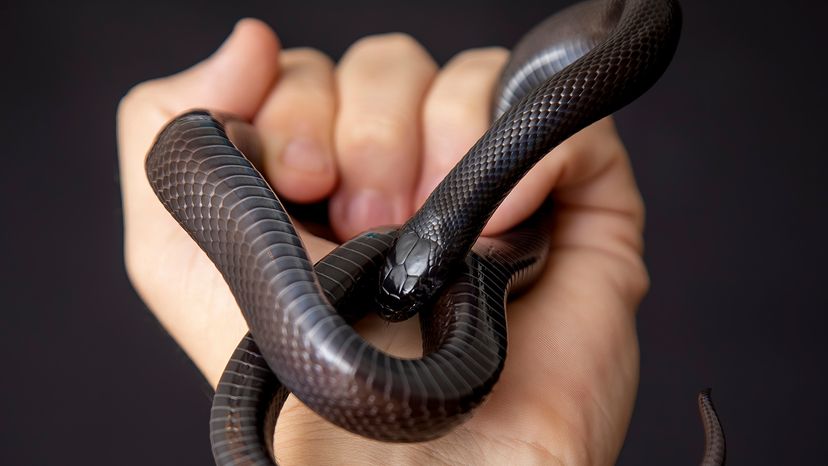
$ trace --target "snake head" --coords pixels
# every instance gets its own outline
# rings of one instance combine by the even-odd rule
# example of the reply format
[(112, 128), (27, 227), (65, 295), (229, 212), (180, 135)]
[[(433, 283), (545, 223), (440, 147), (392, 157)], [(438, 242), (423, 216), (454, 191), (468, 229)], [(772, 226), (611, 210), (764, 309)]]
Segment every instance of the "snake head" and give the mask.
[(400, 232), (396, 242), (387, 256), (380, 278), (380, 289), (377, 297), (378, 313), (383, 319), (393, 322), (403, 321), (411, 317), (432, 300), (447, 278), (440, 265), (442, 254), (442, 247), (434, 241), (422, 238), (413, 231), (404, 228)]

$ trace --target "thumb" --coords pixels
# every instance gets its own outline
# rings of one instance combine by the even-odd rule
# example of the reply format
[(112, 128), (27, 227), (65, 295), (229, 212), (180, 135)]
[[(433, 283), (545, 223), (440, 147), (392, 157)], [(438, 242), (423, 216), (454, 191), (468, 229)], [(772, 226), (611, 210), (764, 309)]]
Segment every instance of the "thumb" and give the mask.
[(263, 22), (253, 19), (240, 20), (231, 34), (215, 53), (202, 62), (173, 76), (145, 82), (134, 87), (122, 100), (118, 109), (117, 125), (121, 181), (127, 236), (137, 228), (156, 225), (146, 219), (169, 223), (170, 219), (153, 194), (144, 171), (144, 158), (155, 136), (165, 123), (176, 115), (193, 108), (204, 108), (234, 114), (246, 119), (251, 119), (270, 90), (278, 74), (279, 41), (271, 29)]
[(180, 73), (157, 81), (159, 104), (172, 116), (194, 107), (201, 107), (231, 113), (247, 119), (252, 118), (269, 92), (279, 72), (278, 59), (280, 45), (279, 40), (269, 26), (259, 20), (247, 18), (239, 21), (230, 35), (216, 52), (205, 60)]

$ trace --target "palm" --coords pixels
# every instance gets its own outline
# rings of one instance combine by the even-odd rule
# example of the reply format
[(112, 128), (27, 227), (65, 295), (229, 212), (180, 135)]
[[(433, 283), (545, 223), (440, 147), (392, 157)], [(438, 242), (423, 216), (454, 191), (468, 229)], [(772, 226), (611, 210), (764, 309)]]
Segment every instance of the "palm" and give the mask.
[[(548, 463), (555, 458), (565, 463), (606, 464), (615, 460), (631, 412), (638, 374), (637, 344), (631, 314), (617, 304), (618, 296), (608, 281), (608, 268), (623, 266), (604, 253), (576, 248), (561, 248), (553, 254), (547, 271), (534, 289), (508, 304), (509, 350), (505, 368), (500, 380), (484, 405), (476, 411), (471, 420), (443, 438), (422, 444), (394, 445), (363, 439), (333, 426), (311, 412), (292, 397), (285, 406), (277, 431), (276, 451), (287, 463), (294, 454), (300, 462), (313, 463), (314, 450), (320, 455), (317, 459), (349, 457), (348, 462), (370, 461), (385, 458), (407, 458), (415, 463), (437, 459), (452, 464), (498, 464), (507, 461), (523, 465), (529, 460)], [(380, 348), (396, 355), (414, 357), (420, 353), (416, 321), (390, 326), (370, 316), (358, 325), (360, 332)], [(565, 454), (577, 443), (585, 447), (576, 453), (586, 456), (571, 458)]]

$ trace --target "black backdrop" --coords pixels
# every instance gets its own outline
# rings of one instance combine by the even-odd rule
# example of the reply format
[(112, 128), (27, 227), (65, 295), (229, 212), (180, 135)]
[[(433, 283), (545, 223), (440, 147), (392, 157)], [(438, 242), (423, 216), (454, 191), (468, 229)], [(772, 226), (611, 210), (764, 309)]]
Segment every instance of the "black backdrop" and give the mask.
[[(442, 63), (462, 48), (496, 44), (510, 46), (524, 30), (568, 1), (460, 2), (317, 2), (230, 2), (225, 0), (193, 3), (0, 4), (2, 54), (2, 188), (0, 224), (2, 302), (0, 396), (0, 458), (7, 464), (210, 464), (207, 434), (210, 388), (131, 291), (123, 267), (121, 213), (116, 171), (114, 112), (119, 98), (138, 81), (172, 73), (210, 54), (241, 16), (257, 16), (272, 24), (286, 46), (313, 45), (337, 58), (352, 41), (366, 34), (399, 30), (414, 34)], [(616, 116), (648, 205), (647, 254), (653, 286), (638, 315), (643, 364), (638, 402), (619, 464), (694, 464), (698, 458), (703, 440), (694, 405), (695, 390), (711, 384), (729, 439), (731, 464), (808, 464), (824, 457), (826, 318), (826, 206), (825, 77), (824, 2), (732, 2), (684, 0), (685, 31), (674, 63), (652, 92)]]

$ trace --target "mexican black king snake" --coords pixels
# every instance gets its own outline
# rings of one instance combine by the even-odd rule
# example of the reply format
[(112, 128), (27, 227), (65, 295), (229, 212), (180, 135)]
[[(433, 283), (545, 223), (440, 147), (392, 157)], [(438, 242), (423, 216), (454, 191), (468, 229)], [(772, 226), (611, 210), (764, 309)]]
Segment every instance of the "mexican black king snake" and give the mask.
[[(548, 205), (512, 231), (495, 238), (479, 238), (483, 227), (504, 198), (533, 165), (571, 135), (633, 101), (656, 82), (672, 59), (680, 35), (681, 11), (676, 0), (593, 0), (573, 5), (536, 26), (517, 45), (497, 87), (492, 126), (435, 189), (422, 208), (402, 227), (371, 230), (349, 240), (313, 266), (282, 204), (244, 153), (255, 157), (259, 146), (244, 122), (205, 110), (194, 110), (177, 117), (161, 131), (146, 160), (147, 177), (161, 202), (213, 261), (229, 285), (251, 330), (238, 345), (220, 380), (213, 402), (210, 425), (213, 454), (218, 465), (274, 464), (273, 433), (279, 412), (289, 392), (328, 421), (352, 432), (381, 441), (418, 442), (442, 436), (469, 417), (494, 386), (504, 365), (507, 348), (505, 306), (506, 295), (530, 284), (545, 264), (548, 247)], [(381, 352), (362, 339), (350, 325), (373, 307), (387, 320), (398, 321), (419, 313), (424, 346), (422, 358), (404, 359)], [(702, 465), (725, 464), (724, 436), (708, 391), (698, 394), (706, 440)]]

